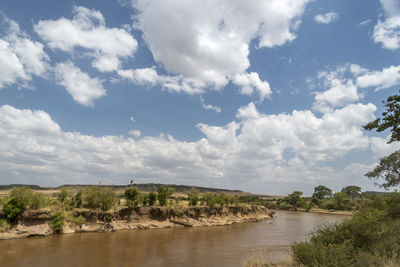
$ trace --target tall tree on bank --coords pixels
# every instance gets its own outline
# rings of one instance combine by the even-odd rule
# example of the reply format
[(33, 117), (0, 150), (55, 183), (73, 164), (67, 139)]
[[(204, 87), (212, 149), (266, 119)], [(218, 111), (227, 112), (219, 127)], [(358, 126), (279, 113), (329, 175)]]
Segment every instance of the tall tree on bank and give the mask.
[[(386, 129), (390, 129), (391, 135), (388, 143), (396, 142), (400, 142), (400, 95), (395, 95), (388, 97), (386, 101), (383, 101), (384, 106), (386, 109), (382, 114), (382, 118), (379, 118), (362, 127), (366, 130), (372, 130), (376, 129), (377, 132), (382, 132), (386, 130)], [(379, 179), (381, 178), (387, 181), (380, 185), (380, 186), (386, 189), (388, 189), (392, 187), (396, 187), (400, 185), (400, 150), (380, 159), (379, 165), (365, 175), (371, 179)]]

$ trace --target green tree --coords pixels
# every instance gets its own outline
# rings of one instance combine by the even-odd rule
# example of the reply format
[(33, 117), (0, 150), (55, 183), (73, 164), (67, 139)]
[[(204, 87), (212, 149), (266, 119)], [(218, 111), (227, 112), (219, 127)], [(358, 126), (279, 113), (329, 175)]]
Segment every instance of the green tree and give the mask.
[(64, 203), (67, 199), (69, 197), (70, 193), (66, 188), (62, 188), (60, 192), (57, 195), (57, 199), (62, 203)]
[(353, 185), (349, 186), (342, 188), (341, 192), (345, 193), (348, 196), (346, 197), (352, 198), (352, 199), (361, 197), (361, 187)]
[(160, 205), (162, 206), (166, 206), (167, 202), (167, 198), (173, 193), (174, 189), (172, 188), (168, 188), (164, 186), (160, 186), (157, 191), (158, 193), (157, 197)]
[(199, 200), (199, 193), (197, 189), (193, 187), (186, 193), (188, 194), (189, 204), (191, 206), (196, 206)]
[(334, 207), (335, 209), (342, 210), (351, 209), (350, 202), (348, 198), (347, 199), (347, 194), (343, 192), (338, 192), (333, 195)]
[(136, 187), (128, 187), (130, 188), (126, 189), (124, 194), (126, 199), (129, 200), (136, 200), (138, 197), (140, 193), (139, 190), (138, 191)]
[(331, 197), (332, 195), (332, 190), (327, 187), (323, 186), (324, 185), (320, 185), (314, 188), (314, 192), (312, 196), (313, 199), (321, 200), (325, 198)]
[(107, 210), (114, 206), (116, 202), (116, 194), (111, 188), (99, 186), (91, 186), (85, 190), (84, 195), (84, 199), (88, 208), (96, 209), (99, 208), (103, 210)]
[(290, 205), (295, 209), (302, 207), (305, 207), (307, 203), (306, 202), (301, 196), (303, 195), (303, 192), (299, 191), (294, 191), (294, 192), (290, 194), (286, 197), (284, 198), (284, 202)]
[(157, 194), (153, 193), (155, 192), (150, 192), (148, 196), (148, 202), (150, 206), (153, 206), (155, 203), (157, 199)]
[[(382, 114), (382, 118), (379, 118), (362, 127), (366, 130), (372, 130), (374, 129), (378, 132), (382, 132), (388, 129), (392, 132), (388, 143), (391, 143), (396, 141), (400, 141), (400, 95), (394, 95), (389, 97), (383, 103), (385, 110)], [(386, 189), (400, 185), (400, 150), (380, 159), (379, 165), (365, 175), (371, 179), (383, 179), (387, 181), (380, 185), (380, 186)]]

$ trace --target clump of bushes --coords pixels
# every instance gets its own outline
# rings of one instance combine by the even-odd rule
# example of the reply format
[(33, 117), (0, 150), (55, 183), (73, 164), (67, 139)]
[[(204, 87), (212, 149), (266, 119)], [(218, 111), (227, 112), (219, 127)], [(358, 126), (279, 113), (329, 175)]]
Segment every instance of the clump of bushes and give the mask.
[(167, 204), (167, 200), (169, 196), (171, 196), (174, 191), (174, 189), (173, 188), (169, 188), (162, 186), (158, 188), (157, 193), (157, 198), (159, 202), (160, 206), (166, 206)]
[(61, 212), (56, 212), (56, 213), (52, 215), (50, 222), (50, 223), (52, 227), (54, 232), (59, 233), (61, 233), (63, 229), (64, 225), (64, 220), (63, 216)]
[(27, 187), (20, 187), (16, 188), (13, 188), (7, 201), (3, 206), (2, 210), (6, 220), (10, 223), (15, 224), (19, 215), (26, 210), (31, 209), (39, 209), (43, 205), (44, 201), (44, 197), (40, 193), (36, 193)]
[(292, 247), (294, 260), (298, 263), (307, 266), (383, 266), (385, 262), (392, 262), (397, 267), (400, 263), (400, 222), (399, 218), (400, 206), (400, 193), (390, 193), (383, 197), (375, 198), (365, 202), (360, 209), (354, 214), (352, 218), (341, 223), (328, 226), (313, 233), (310, 241), (295, 243)]
[(89, 186), (84, 192), (84, 198), (83, 198), (86, 204), (86, 207), (93, 209), (100, 209), (104, 211), (106, 211), (112, 208), (116, 203), (116, 194), (111, 188), (99, 186)]

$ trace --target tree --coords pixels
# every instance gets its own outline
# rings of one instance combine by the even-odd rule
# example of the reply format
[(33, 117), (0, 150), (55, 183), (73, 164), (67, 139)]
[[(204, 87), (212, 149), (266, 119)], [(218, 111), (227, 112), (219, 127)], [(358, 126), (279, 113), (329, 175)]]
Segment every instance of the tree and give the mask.
[(332, 190), (322, 185), (320, 185), (314, 188), (314, 194), (312, 196), (313, 199), (321, 200), (325, 198), (333, 196), (332, 195)]
[[(362, 127), (366, 130), (371, 130), (375, 129), (378, 133), (390, 128), (391, 134), (388, 144), (396, 141), (400, 141), (400, 95), (394, 95), (387, 98), (386, 103), (384, 100), (383, 104), (386, 109), (382, 114), (382, 118), (379, 118)], [(386, 189), (400, 185), (400, 149), (388, 156), (381, 158), (379, 163), (377, 167), (371, 171), (365, 174), (369, 179), (379, 179), (381, 178), (387, 181), (380, 185), (380, 186)]]
[(159, 203), (161, 206), (165, 206), (167, 203), (167, 198), (172, 194), (174, 190), (173, 188), (169, 188), (162, 186), (158, 188), (157, 193), (158, 191), (158, 196), (157, 196)]
[(341, 192), (345, 193), (348, 196), (346, 197), (353, 198), (351, 199), (357, 198), (361, 196), (361, 187), (353, 185), (352, 185), (350, 186), (349, 186), (342, 188)]
[(62, 203), (64, 203), (66, 199), (67, 199), (70, 194), (70, 193), (66, 188), (62, 188), (60, 192), (57, 195), (58, 200)]
[(197, 189), (193, 187), (186, 193), (188, 194), (189, 204), (191, 206), (196, 206), (199, 200), (199, 193)]
[(148, 196), (148, 204), (151, 206), (153, 206), (155, 203), (157, 199), (157, 195), (153, 192), (150, 192)]
[(293, 208), (297, 210), (297, 208), (301, 207), (305, 207), (306, 203), (307, 204), (305, 200), (301, 197), (303, 194), (303, 192), (298, 191), (294, 191), (294, 192), (290, 194), (286, 197), (284, 198), (284, 202), (285, 202), (290, 205), (294, 207)]
[(390, 128), (391, 134), (390, 140), (387, 143), (391, 143), (395, 141), (400, 141), (400, 95), (394, 95), (387, 98), (386, 102), (383, 101), (384, 106), (387, 110), (382, 113), (383, 119), (379, 118), (362, 127), (366, 130), (371, 130), (376, 129), (377, 132), (381, 132), (389, 128)]
[(114, 191), (110, 188), (107, 188), (99, 186), (91, 186), (85, 190), (84, 195), (84, 199), (87, 205), (87, 207), (94, 209), (99, 208), (103, 210), (108, 210), (113, 206), (115, 205), (116, 201), (116, 195)]

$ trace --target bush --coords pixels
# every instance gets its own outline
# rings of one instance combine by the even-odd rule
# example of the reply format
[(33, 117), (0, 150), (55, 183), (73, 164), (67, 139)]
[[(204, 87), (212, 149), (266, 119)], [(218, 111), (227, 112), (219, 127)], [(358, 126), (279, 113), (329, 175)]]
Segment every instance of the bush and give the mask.
[(198, 191), (196, 188), (192, 187), (187, 193), (188, 194), (189, 204), (191, 206), (196, 206), (199, 200)]
[(95, 209), (99, 208), (105, 211), (108, 210), (115, 205), (116, 201), (116, 195), (114, 191), (110, 188), (98, 186), (91, 186), (85, 190), (84, 195), (84, 199), (88, 208)]
[(136, 200), (140, 193), (136, 188), (137, 187), (128, 187), (130, 188), (126, 189), (124, 194), (126, 199), (129, 200)]
[(210, 193), (206, 193), (202, 195), (202, 200), (204, 200), (204, 201), (208, 207), (213, 208), (214, 208), (216, 203), (216, 199), (215, 194)]
[(62, 188), (60, 192), (57, 195), (57, 199), (62, 203), (64, 203), (67, 199), (69, 197), (70, 193), (66, 188)]
[(6, 220), (10, 223), (14, 224), (17, 222), (17, 218), (25, 209), (25, 208), (22, 203), (18, 202), (18, 200), (11, 198), (3, 207), (3, 213)]
[(72, 224), (80, 226), (84, 224), (86, 221), (86, 219), (82, 216), (81, 215), (77, 217), (75, 217), (72, 213), (69, 217), (69, 220)]
[(159, 187), (157, 191), (158, 193), (157, 197), (160, 205), (162, 206), (166, 206), (167, 204), (167, 198), (172, 194), (174, 190), (173, 188), (169, 188), (162, 186), (160, 187)]
[(74, 201), (75, 207), (80, 208), (81, 208), (83, 203), (82, 200), (82, 192), (83, 191), (79, 190), (74, 197)]
[(153, 192), (150, 192), (148, 195), (148, 204), (151, 206), (153, 206), (155, 203), (157, 199), (157, 195)]
[(63, 229), (64, 225), (64, 219), (61, 212), (56, 212), (51, 218), (50, 223), (52, 227), (54, 232), (59, 233), (61, 233)]

